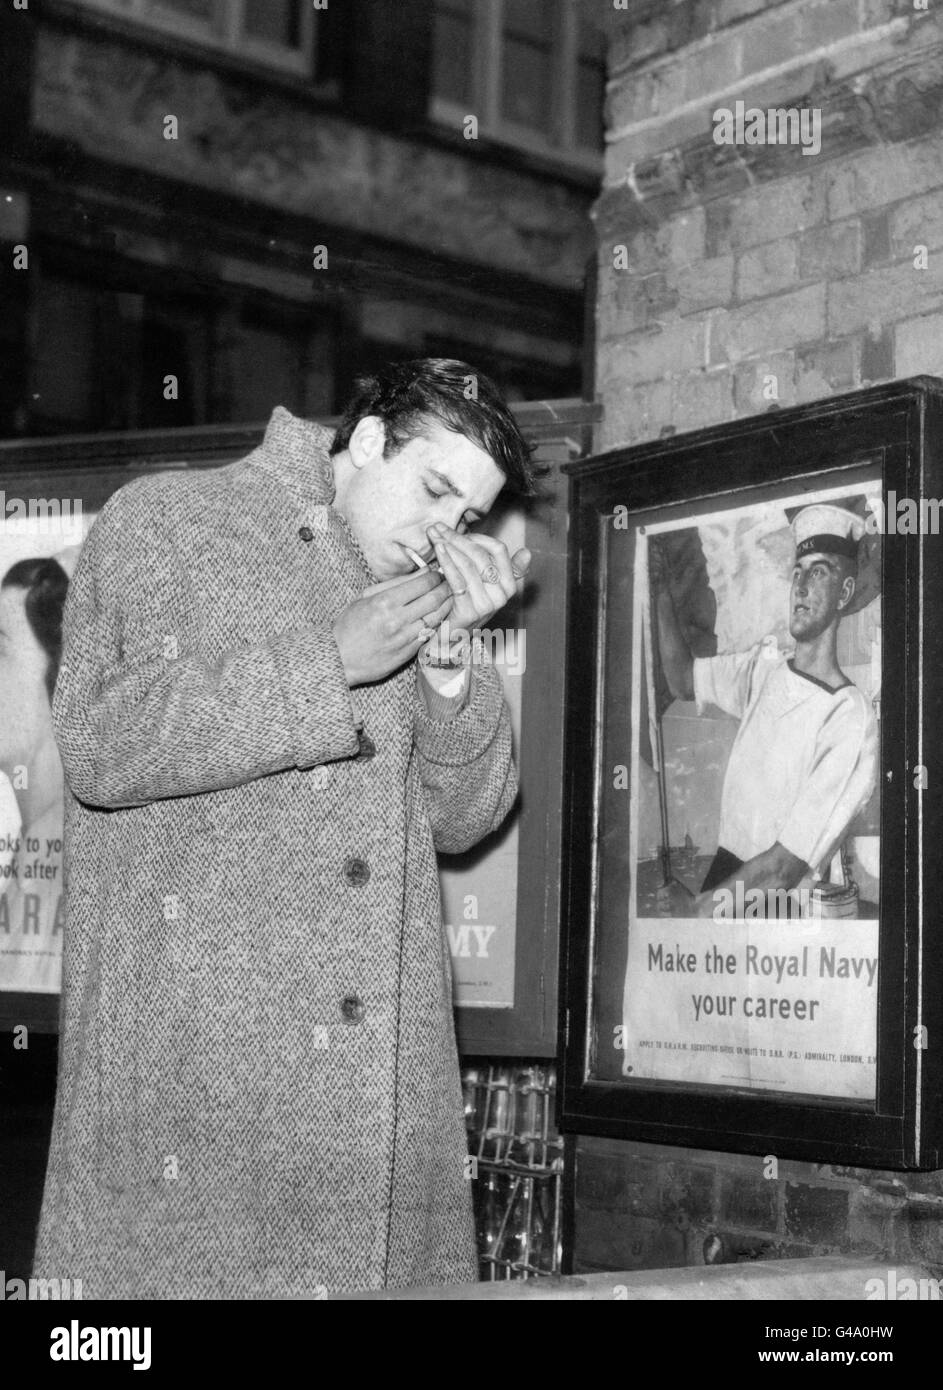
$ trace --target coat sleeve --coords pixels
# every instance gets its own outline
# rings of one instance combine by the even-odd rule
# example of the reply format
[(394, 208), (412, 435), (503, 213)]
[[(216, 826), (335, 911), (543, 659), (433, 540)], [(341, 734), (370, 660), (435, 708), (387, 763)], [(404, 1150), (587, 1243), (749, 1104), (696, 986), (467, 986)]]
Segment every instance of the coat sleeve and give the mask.
[(114, 808), (138, 806), (157, 800), (229, 788), (273, 772), (353, 756), (360, 747), (355, 714), (331, 624), (315, 625), (277, 635), (262, 643), (208, 656), (201, 635), (200, 600), (164, 523), (167, 479), (147, 478), (129, 484), (111, 497), (87, 535), (67, 597), (63, 623), (63, 655), (53, 701), (53, 721), (65, 775), (74, 795), (91, 806)]
[[(510, 719), (499, 675), (492, 666), (477, 658), (472, 668), (471, 687), (465, 708), (452, 718), (434, 719), (417, 687), (415, 695), (414, 740), (436, 850), (457, 854), (472, 847), (504, 821), (517, 795), (518, 781), (513, 759)], [(417, 667), (416, 682), (422, 679)]]

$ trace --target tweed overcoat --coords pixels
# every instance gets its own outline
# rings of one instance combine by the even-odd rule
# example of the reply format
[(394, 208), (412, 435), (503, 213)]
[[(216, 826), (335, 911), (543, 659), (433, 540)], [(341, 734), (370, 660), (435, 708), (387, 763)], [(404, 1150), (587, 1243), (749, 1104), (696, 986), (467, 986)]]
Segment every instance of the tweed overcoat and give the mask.
[(375, 579), (333, 500), (330, 433), (278, 408), (258, 450), (228, 467), (138, 479), (112, 495), (89, 533), (70, 589), (53, 717), (67, 782), (64, 985), (58, 1089), (34, 1273), (83, 1280), (83, 1297), (208, 1298), (286, 1296), (351, 1288), (474, 1280), (476, 1268), (461, 1095), (435, 853), (469, 848), (502, 822), (517, 792), (508, 713), (494, 668), (475, 665), (466, 706), (452, 719), (431, 717), (420, 695), (416, 662), (375, 685), (349, 690), (332, 630), (333, 616)]

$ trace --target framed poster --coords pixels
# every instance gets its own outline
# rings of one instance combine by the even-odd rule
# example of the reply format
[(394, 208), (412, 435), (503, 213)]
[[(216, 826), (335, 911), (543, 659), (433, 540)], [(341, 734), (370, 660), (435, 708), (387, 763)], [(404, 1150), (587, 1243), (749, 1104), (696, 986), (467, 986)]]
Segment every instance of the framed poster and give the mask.
[(462, 1057), (553, 1057), (557, 1042), (557, 986), (564, 703), (562, 654), (565, 638), (567, 520), (565, 464), (589, 449), (592, 423), (600, 418), (601, 408), (587, 402), (561, 401), (513, 407), (539, 461), (550, 470), (541, 481), (541, 499), (526, 511), (500, 500), (488, 519), (488, 530), (514, 548), (526, 543), (533, 556), (528, 585), (519, 599), (496, 616), (500, 627), (490, 634), (489, 654), (500, 670), (511, 715), (520, 785), (519, 804), (497, 834), (462, 856), (439, 856), (443, 917), (452, 958), (458, 1041)]
[(64, 456), (70, 445), (57, 442), (18, 447), (32, 452), (36, 462), (0, 471), (0, 1030), (24, 1025), (38, 1032), (57, 1032), (65, 918), (63, 884), (63, 772), (52, 728), (51, 704), (61, 651), (61, 623), (68, 585), (87, 532), (108, 495), (136, 474), (128, 469), (99, 459), (85, 471)]
[(939, 732), (940, 643), (928, 603), (943, 578), (940, 428), (943, 384), (923, 378), (572, 464), (564, 832), (562, 1126), (568, 1130), (859, 1165), (940, 1167), (942, 1075), (931, 1040), (940, 1033), (943, 977), (934, 840), (940, 828), (932, 773)]
[(190, 466), (211, 466), (245, 454), (258, 442), (256, 429), (241, 427), (225, 430), (155, 431), (0, 443), (0, 1031), (24, 1025), (38, 1032), (58, 1031), (63, 931), (63, 776), (51, 724), (51, 696), (58, 664), (61, 620), (69, 580), (88, 529), (112, 492), (146, 472)]
[(63, 774), (52, 726), (51, 703), (60, 658), (62, 613), (72, 569), (92, 518), (83, 511), (81, 498), (71, 491), (56, 494), (30, 486), (0, 489), (0, 987), (6, 995), (23, 994), (35, 1003), (29, 1014), (43, 1016), (60, 989), (63, 921)]

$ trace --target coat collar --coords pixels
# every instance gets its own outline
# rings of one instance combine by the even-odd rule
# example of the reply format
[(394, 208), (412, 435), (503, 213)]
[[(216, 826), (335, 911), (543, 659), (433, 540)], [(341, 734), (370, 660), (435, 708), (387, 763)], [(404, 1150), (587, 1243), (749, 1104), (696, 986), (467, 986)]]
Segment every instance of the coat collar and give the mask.
[[(289, 494), (299, 509), (299, 516), (309, 518), (313, 507), (331, 507), (336, 492), (333, 466), (329, 451), (335, 432), (311, 421), (294, 416), (283, 407), (279, 406), (274, 409), (261, 444), (252, 457), (253, 464), (278, 482)], [(345, 518), (332, 508), (333, 523), (340, 527), (346, 541), (357, 557), (369, 581), (374, 584), (377, 579)]]
[(288, 490), (301, 506), (330, 505), (335, 495), (334, 473), (329, 451), (335, 432), (317, 424), (295, 416), (279, 405), (273, 411), (255, 461), (257, 467), (275, 479)]

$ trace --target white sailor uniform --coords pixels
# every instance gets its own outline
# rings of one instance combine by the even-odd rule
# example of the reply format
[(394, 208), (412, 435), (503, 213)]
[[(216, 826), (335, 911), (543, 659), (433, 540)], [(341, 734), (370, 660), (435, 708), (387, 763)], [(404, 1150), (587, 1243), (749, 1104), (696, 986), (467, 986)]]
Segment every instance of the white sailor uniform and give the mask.
[(878, 763), (878, 730), (870, 702), (852, 682), (834, 691), (821, 682), (794, 670), (787, 655), (760, 644), (745, 652), (693, 661), (694, 692), (699, 715), (710, 704), (741, 720), (725, 774), (718, 841), (720, 847), (744, 862), (769, 849), (776, 841), (820, 874), (875, 786)]

